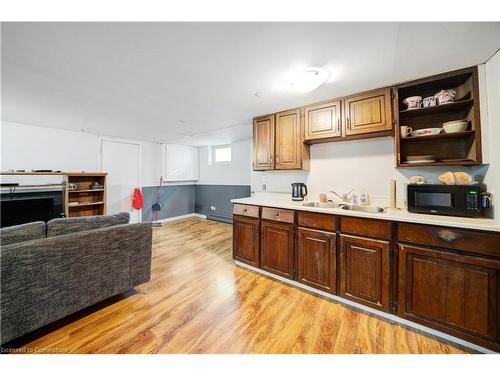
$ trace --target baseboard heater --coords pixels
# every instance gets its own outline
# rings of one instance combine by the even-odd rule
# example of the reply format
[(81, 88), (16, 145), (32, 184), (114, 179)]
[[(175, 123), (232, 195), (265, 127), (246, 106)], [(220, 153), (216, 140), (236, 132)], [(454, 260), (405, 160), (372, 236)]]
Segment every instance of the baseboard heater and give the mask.
[(231, 224), (233, 223), (232, 216), (230, 217), (223, 216), (217, 215), (207, 215), (207, 219), (217, 221)]

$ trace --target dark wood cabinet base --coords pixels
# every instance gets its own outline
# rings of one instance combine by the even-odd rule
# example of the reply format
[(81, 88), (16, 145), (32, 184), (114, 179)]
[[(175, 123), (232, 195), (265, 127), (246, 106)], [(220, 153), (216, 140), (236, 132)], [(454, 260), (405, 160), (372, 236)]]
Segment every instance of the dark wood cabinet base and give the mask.
[[(234, 259), (307, 289), (343, 301), (365, 306), (369, 311), (396, 317), (404, 322), (412, 322), (484, 347), (500, 352), (500, 246), (500, 233), (446, 227), (324, 214), (266, 207), (256, 210), (246, 206), (235, 207), (234, 242)], [(259, 218), (249, 216), (261, 213)]]
[[(271, 278), (276, 280), (328, 299), (335, 303), (340, 303), (350, 308), (375, 316), (385, 320), (392, 321), (405, 327), (420, 332), (425, 332), (433, 336), (437, 337), (444, 342), (457, 344), (462, 347), (466, 347), (478, 353), (500, 353), (500, 344), (493, 343), (488, 341), (475, 340), (464, 336), (454, 334), (450, 332), (444, 332), (439, 326), (434, 326), (428, 322), (411, 319), (407, 317), (403, 318), (397, 315), (378, 310), (340, 296), (332, 294), (298, 281), (281, 277), (277, 274), (268, 272), (261, 269), (242, 262), (236, 261), (236, 265)], [(441, 330), (446, 336), (440, 334)]]

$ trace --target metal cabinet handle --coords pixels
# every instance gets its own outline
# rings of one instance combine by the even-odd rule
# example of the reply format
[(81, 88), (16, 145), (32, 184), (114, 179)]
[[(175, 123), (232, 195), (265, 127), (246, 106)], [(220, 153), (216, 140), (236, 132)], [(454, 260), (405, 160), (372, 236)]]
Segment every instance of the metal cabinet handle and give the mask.
[(243, 211), (244, 212), (246, 213), (247, 212), (247, 208), (244, 208)]
[(347, 117), (346, 120), (348, 130), (351, 130), (351, 125), (349, 117)]
[(337, 121), (337, 133), (340, 133), (340, 118), (338, 118)]

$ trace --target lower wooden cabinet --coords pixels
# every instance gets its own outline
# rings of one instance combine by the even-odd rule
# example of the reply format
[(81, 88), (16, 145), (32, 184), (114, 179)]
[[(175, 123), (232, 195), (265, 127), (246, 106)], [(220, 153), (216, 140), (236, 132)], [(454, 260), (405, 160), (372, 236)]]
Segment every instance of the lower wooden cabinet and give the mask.
[(500, 234), (492, 232), (482, 232), (464, 229), (346, 217), (337, 218), (323, 214), (290, 210), (268, 207), (257, 208), (249, 205), (235, 205), (233, 212), (233, 255), (234, 259), (288, 279), (292, 279), (311, 287), (383, 311), (500, 352), (500, 255), (499, 250)]
[(322, 231), (298, 228), (298, 240), (297, 269), (298, 267), (297, 281), (302, 283), (329, 293), (336, 293), (336, 234)]
[(259, 228), (259, 219), (234, 215), (233, 218), (233, 257), (234, 259), (259, 268), (259, 241), (260, 237)]
[(466, 339), (483, 338), (489, 341), (499, 342), (499, 303), (500, 287), (499, 283), (500, 269), (500, 261), (474, 256), (468, 256), (421, 247), (399, 244), (399, 274), (398, 315), (402, 317), (452, 334)]
[(293, 261), (294, 237), (294, 225), (288, 223), (272, 222), (263, 220), (261, 224), (260, 266), (264, 270), (286, 278), (293, 279), (294, 273)]
[(389, 286), (390, 268), (389, 255), (390, 245), (389, 241), (378, 240), (361, 237), (345, 235), (340, 234), (340, 296), (379, 310), (385, 311), (389, 311)]

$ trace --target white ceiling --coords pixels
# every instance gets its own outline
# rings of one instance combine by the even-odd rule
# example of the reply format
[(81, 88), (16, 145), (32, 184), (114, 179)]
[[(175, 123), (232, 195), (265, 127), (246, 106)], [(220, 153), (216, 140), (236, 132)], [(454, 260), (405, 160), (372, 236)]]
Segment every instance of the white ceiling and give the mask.
[[(251, 137), (251, 117), (318, 101), (485, 62), (500, 46), (500, 23), (3, 23), (1, 28), (2, 120), (67, 129), (83, 130), (105, 135), (156, 141), (173, 141), (198, 145), (224, 143)], [(291, 73), (306, 66), (325, 66), (333, 72), (333, 79), (312, 93), (300, 94), (291, 92), (284, 83)]]

